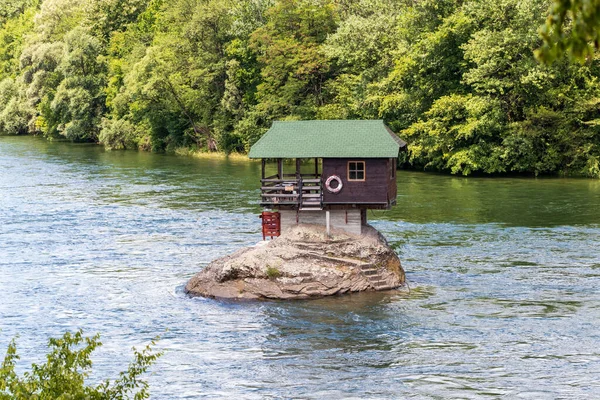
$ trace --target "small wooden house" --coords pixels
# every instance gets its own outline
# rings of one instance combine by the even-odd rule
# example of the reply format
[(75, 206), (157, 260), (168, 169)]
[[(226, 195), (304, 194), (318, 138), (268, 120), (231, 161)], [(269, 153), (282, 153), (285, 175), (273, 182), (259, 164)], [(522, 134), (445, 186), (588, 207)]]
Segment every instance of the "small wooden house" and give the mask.
[[(406, 143), (400, 139), (380, 120), (316, 120), (312, 121), (276, 121), (260, 140), (252, 146), (248, 157), (262, 160), (261, 193), (261, 205), (267, 209), (278, 210), (281, 230), (298, 223), (322, 224), (357, 234), (361, 234), (361, 227), (367, 223), (367, 209), (387, 209), (396, 204), (397, 187), (396, 180), (396, 168), (399, 151), (406, 148)], [(276, 173), (266, 177), (266, 163), (268, 159), (277, 160)], [(285, 161), (291, 159), (292, 170), (285, 173), (284, 169), (290, 169), (290, 163)]]

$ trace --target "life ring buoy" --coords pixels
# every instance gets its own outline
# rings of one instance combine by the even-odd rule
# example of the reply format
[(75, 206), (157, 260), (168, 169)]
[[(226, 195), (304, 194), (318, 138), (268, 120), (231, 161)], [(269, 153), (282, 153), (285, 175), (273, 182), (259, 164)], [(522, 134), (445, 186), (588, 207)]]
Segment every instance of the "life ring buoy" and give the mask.
[[(340, 177), (336, 175), (332, 175), (326, 180), (325, 185), (327, 190), (332, 193), (336, 193), (340, 192), (343, 186), (342, 181)], [(333, 181), (337, 181), (337, 187), (333, 188), (332, 189), (331, 184)]]

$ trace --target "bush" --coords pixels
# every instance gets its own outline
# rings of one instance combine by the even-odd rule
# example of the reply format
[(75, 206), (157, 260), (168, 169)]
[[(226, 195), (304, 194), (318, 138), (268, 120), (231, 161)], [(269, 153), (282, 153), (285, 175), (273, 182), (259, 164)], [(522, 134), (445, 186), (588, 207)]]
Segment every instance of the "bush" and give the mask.
[(281, 276), (281, 272), (275, 267), (267, 266), (266, 273), (267, 277), (271, 279), (275, 279)]
[(101, 131), (98, 137), (99, 142), (104, 145), (106, 149), (114, 150), (121, 149), (133, 149), (137, 148), (140, 134), (139, 129), (127, 120), (123, 119), (112, 119), (104, 118), (102, 121)]
[(84, 337), (81, 330), (73, 334), (67, 331), (61, 338), (50, 338), (48, 346), (51, 350), (46, 356), (46, 362), (42, 364), (32, 364), (31, 371), (24, 373), (22, 377), (15, 372), (16, 361), (20, 358), (17, 354), (14, 339), (9, 345), (3, 362), (0, 368), (0, 400), (11, 399), (17, 400), (34, 399), (42, 400), (61, 399), (144, 399), (149, 397), (147, 381), (138, 379), (162, 353), (152, 352), (150, 345), (156, 345), (154, 340), (139, 353), (134, 347), (134, 359), (126, 371), (120, 373), (118, 378), (111, 382), (107, 380), (96, 386), (86, 385), (85, 380), (90, 375), (92, 364), (90, 357), (92, 352), (101, 345), (98, 334), (92, 337)]

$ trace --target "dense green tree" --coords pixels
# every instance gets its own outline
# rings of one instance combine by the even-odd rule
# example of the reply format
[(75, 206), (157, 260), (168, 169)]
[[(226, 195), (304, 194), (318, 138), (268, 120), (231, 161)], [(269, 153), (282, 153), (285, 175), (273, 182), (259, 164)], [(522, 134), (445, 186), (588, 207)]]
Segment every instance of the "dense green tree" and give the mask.
[(227, 76), (227, 60), (225, 56), (225, 47), (232, 37), (232, 19), (229, 11), (231, 4), (226, 0), (194, 1), (181, 0), (162, 11), (160, 23), (156, 27), (151, 43), (143, 49), (143, 54), (133, 54), (127, 65), (113, 63), (122, 75), (118, 92), (111, 101), (116, 109), (113, 118), (125, 118), (133, 123), (147, 126), (149, 141), (154, 149), (173, 148), (179, 146), (205, 146), (212, 150), (217, 150), (214, 121), (219, 114)]
[(53, 120), (56, 125), (46, 127), (49, 131), (58, 133), (73, 141), (79, 141), (96, 140), (102, 115), (105, 111), (105, 94), (104, 94), (106, 67), (101, 54), (102, 49), (99, 40), (91, 35), (83, 28), (75, 28), (65, 35), (64, 42), (64, 52), (57, 70), (63, 77), (55, 92), (54, 97), (49, 105), (49, 113), (53, 118), (46, 114), (46, 121)]
[[(7, 134), (40, 133), (49, 138), (99, 142), (112, 149), (133, 148), (156, 151), (172, 151), (182, 146), (196, 150), (246, 151), (268, 128), (276, 119), (382, 119), (409, 142), (408, 167), (457, 173), (565, 173), (600, 177), (598, 162), (600, 156), (598, 60), (594, 53), (597, 6), (595, 0), (421, 0), (173, 0), (9, 0), (0, 7), (0, 132)], [(568, 52), (586, 61), (582, 64), (565, 57), (549, 65), (539, 65), (534, 54), (548, 61)], [(540, 37), (539, 29), (551, 13)]]
[(24, 14), (26, 10), (38, 4), (38, 0), (4, 0), (0, 5), (0, 25), (4, 24), (11, 21), (11, 19), (18, 19), (20, 15)]
[(37, 5), (33, 4), (14, 17), (9, 19), (2, 24), (0, 30), (0, 80), (7, 77), (16, 78), (19, 72), (19, 59), (23, 50), (26, 34), (32, 31), (34, 27), (34, 16), (37, 10)]
[(20, 84), (11, 78), (6, 78), (0, 82), (0, 130), (6, 134), (13, 135), (23, 134), (27, 132), (27, 125), (33, 111), (27, 104), (20, 91)]
[(398, 45), (402, 39), (400, 24), (402, 13), (408, 8), (404, 1), (394, 0), (363, 0), (342, 5), (340, 11), (342, 18), (336, 31), (329, 35), (323, 47), (325, 54), (336, 73), (334, 78), (327, 81), (324, 86), (324, 104), (318, 108), (318, 118), (328, 119), (349, 118), (359, 119), (378, 118), (378, 111), (372, 107), (372, 97), (368, 87), (375, 85), (386, 77), (394, 66)]
[(256, 111), (261, 114), (265, 121), (284, 118), (310, 119), (315, 117), (315, 108), (323, 104), (323, 87), (331, 71), (326, 57), (321, 50), (320, 44), (336, 29), (336, 14), (334, 4), (328, 0), (311, 1), (301, 0), (282, 0), (268, 11), (268, 22), (252, 34), (250, 45), (256, 54), (260, 68), (261, 82), (257, 88), (257, 100)]
[[(442, 19), (431, 33), (422, 33), (421, 39), (406, 48), (402, 60), (381, 85), (383, 94), (378, 98), (381, 115), (398, 129), (409, 124), (403, 132), (411, 144), (409, 161), (413, 167), (467, 174), (474, 172), (498, 173), (514, 171), (540, 173), (574, 172), (585, 175), (596, 176), (593, 152), (586, 149), (596, 148), (597, 134), (583, 119), (596, 112), (589, 107), (582, 113), (580, 104), (590, 104), (597, 96), (597, 65), (582, 66), (565, 61), (550, 67), (539, 66), (532, 53), (541, 43), (536, 30), (544, 17), (547, 4), (536, 0), (522, 1), (466, 2)], [(435, 71), (428, 71), (429, 65), (436, 65)]]

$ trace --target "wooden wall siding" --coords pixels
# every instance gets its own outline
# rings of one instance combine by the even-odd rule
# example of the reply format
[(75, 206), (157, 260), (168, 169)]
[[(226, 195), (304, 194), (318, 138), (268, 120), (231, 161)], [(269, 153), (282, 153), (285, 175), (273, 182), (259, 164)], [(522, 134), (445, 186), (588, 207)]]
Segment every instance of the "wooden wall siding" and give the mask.
[[(323, 185), (323, 203), (353, 203), (360, 204), (371, 203), (388, 204), (389, 189), (390, 183), (390, 172), (389, 159), (323, 159), (322, 174), (323, 183), (329, 176), (336, 175), (340, 177), (344, 186), (341, 191), (337, 193), (330, 193)], [(347, 165), (349, 161), (365, 161), (365, 181), (348, 181), (347, 170)]]
[[(330, 226), (334, 229), (340, 229), (352, 234), (359, 235), (361, 234), (361, 212), (359, 209), (348, 210), (346, 223), (346, 210), (330, 210)], [(326, 211), (300, 211), (298, 214), (298, 222), (305, 224), (313, 224), (326, 226)], [(282, 233), (287, 229), (297, 225), (296, 218), (297, 214), (296, 211), (290, 210), (280, 210), (281, 218), (281, 231)]]

